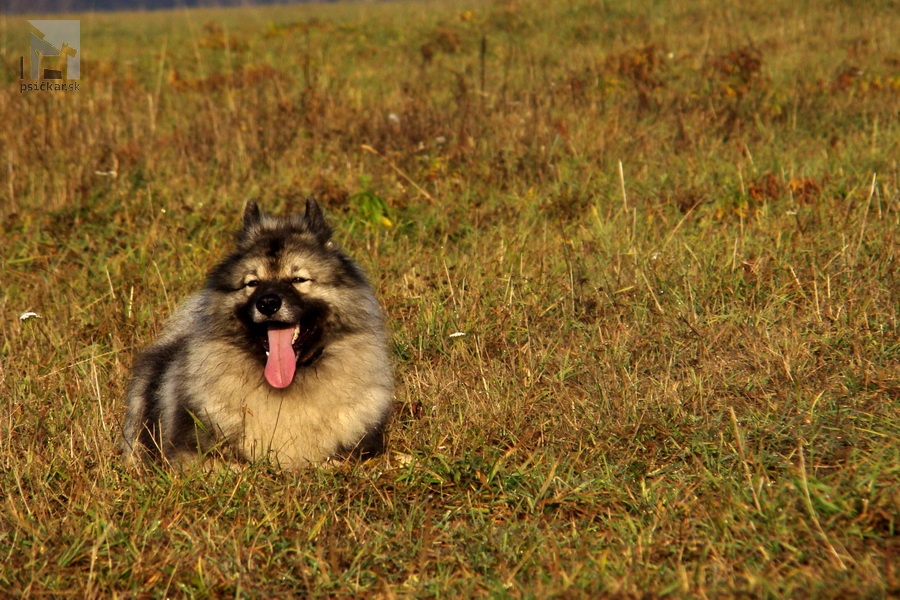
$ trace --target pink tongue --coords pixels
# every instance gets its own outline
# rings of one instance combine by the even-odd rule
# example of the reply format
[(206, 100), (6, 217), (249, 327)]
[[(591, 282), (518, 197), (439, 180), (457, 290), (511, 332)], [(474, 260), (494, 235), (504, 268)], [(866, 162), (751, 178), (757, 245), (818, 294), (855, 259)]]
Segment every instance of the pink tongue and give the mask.
[(285, 329), (269, 329), (268, 333), (269, 353), (265, 369), (265, 377), (272, 386), (278, 388), (284, 388), (291, 384), (296, 370), (296, 357), (292, 345), (292, 340), (294, 333), (294, 329), (289, 328)]

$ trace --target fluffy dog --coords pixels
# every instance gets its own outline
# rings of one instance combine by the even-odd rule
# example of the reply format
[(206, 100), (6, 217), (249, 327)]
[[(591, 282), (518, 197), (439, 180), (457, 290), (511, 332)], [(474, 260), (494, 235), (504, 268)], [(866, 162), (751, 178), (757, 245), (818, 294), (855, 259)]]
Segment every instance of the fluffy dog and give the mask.
[(123, 449), (128, 462), (154, 458), (180, 463), (219, 447), (240, 460), (270, 459), (285, 468), (298, 468), (334, 457), (369, 457), (383, 452), (384, 431), (392, 403), (393, 380), (382, 311), (362, 270), (333, 243), (331, 230), (315, 200), (308, 199), (305, 214), (279, 218), (263, 214), (254, 201), (247, 203), (235, 250), (211, 270), (202, 289), (184, 302), (167, 322), (160, 337), (136, 360), (128, 390)]

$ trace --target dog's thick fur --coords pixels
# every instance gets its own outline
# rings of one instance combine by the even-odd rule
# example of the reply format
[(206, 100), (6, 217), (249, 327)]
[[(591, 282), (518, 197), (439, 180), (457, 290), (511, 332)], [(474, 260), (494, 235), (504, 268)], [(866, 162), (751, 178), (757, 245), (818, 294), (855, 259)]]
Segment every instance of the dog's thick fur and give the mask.
[(240, 460), (270, 459), (285, 468), (298, 468), (330, 458), (369, 457), (383, 451), (385, 424), (391, 409), (393, 382), (381, 309), (362, 271), (331, 241), (331, 231), (315, 201), (308, 199), (305, 214), (281, 218), (264, 215), (253, 201), (247, 204), (235, 251), (212, 269), (202, 290), (188, 299), (167, 322), (159, 339), (137, 359), (128, 391), (123, 447), (128, 462), (151, 458), (180, 463), (218, 447)]

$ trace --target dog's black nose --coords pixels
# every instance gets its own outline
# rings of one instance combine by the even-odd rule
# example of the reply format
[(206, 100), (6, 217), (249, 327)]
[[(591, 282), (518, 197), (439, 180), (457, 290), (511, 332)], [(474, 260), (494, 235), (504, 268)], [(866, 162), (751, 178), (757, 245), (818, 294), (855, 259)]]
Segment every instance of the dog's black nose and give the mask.
[(282, 302), (281, 298), (275, 294), (266, 294), (257, 299), (256, 303), (256, 307), (260, 313), (268, 317), (272, 316), (280, 309)]

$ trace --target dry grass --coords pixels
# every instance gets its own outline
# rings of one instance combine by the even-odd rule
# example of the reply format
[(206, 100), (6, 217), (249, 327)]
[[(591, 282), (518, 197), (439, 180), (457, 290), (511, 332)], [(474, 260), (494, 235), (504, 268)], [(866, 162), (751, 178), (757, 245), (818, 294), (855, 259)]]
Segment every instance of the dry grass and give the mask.
[[(27, 33), (17, 18), (4, 20), (0, 102), (0, 315), (0, 384), (5, 408), (0, 419), (0, 588), (13, 595), (269, 596), (282, 592), (313, 596), (520, 597), (642, 596), (879, 597), (900, 594), (896, 529), (900, 502), (898, 285), (900, 22), (894, 3), (668, 3), (522, 0), (479, 4), (400, 3), (82, 16), (83, 82), (78, 94), (19, 94), (16, 77)], [(356, 467), (285, 474), (259, 463), (239, 472), (129, 474), (114, 453), (131, 359), (224, 248), (246, 196), (276, 210), (294, 208), (308, 192), (323, 200), (344, 244), (370, 271), (391, 318), (399, 388), (388, 456)]]

